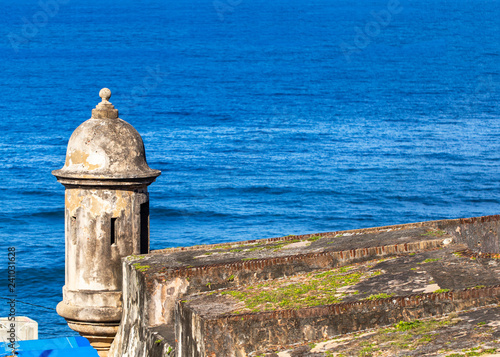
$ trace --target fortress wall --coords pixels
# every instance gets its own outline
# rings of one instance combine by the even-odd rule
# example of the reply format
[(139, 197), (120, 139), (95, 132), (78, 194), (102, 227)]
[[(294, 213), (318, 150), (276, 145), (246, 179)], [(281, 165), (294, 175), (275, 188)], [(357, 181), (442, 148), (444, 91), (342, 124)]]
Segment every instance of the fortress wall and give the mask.
[(457, 220), (457, 225), (454, 230), (452, 229), (447, 229), (448, 232), (456, 237), (457, 241), (466, 244), (468, 248), (476, 252), (495, 254), (500, 254), (500, 215), (490, 216), (476, 217)]
[[(207, 338), (214, 331), (235, 336), (248, 330), (259, 330), (258, 324), (280, 325), (286, 320), (270, 317), (269, 321), (255, 320), (251, 317), (234, 321), (226, 327), (227, 331), (221, 328), (220, 321), (205, 320), (192, 311), (182, 306), (182, 299), (186, 296), (219, 289), (235, 288), (264, 280), (271, 280), (290, 275), (341, 266), (380, 257), (438, 248), (443, 244), (443, 238), (423, 234), (429, 230), (446, 232), (449, 238), (451, 234), (457, 243), (468, 243), (468, 247), (493, 249), (498, 246), (498, 226), (500, 215), (468, 219), (444, 220), (383, 227), (296, 236), (182, 248), (171, 248), (152, 252), (148, 255), (127, 257), (123, 259), (124, 312), (121, 324), (110, 354), (115, 357), (198, 356), (211, 356), (203, 352), (232, 345), (222, 338), (207, 345)], [(264, 250), (258, 258), (244, 245), (279, 244), (298, 241), (306, 242), (313, 236), (320, 236), (319, 240), (312, 242), (309, 248), (288, 249), (275, 253), (271, 250)], [(460, 310), (462, 305), (454, 302), (439, 302), (442, 311)], [(242, 247), (243, 252), (230, 254), (211, 254), (222, 250), (231, 251), (236, 247)], [(293, 341), (283, 332), (276, 332), (276, 336)], [(336, 250), (338, 239), (339, 248), (351, 246), (356, 249)], [(330, 316), (325, 320), (338, 322), (339, 317)], [(313, 330), (317, 329), (324, 331), (324, 327), (309, 324)], [(305, 336), (306, 332), (299, 330), (290, 333)], [(292, 319), (288, 323), (295, 326), (298, 322)], [(475, 239), (481, 236), (479, 246)], [(335, 238), (343, 233), (345, 238)], [(390, 322), (382, 319), (381, 323)], [(359, 327), (365, 322), (358, 322)], [(323, 246), (317, 246), (322, 241)], [(260, 339), (255, 337), (254, 342)]]
[(123, 261), (123, 273), (124, 279), (123, 284), (124, 314), (117, 334), (109, 352), (109, 356), (124, 357), (145, 356), (152, 357), (157, 357), (174, 356), (173, 350), (174, 340), (173, 333), (169, 336), (166, 331), (159, 332), (149, 328), (146, 323), (147, 319), (148, 305), (151, 303), (150, 298), (145, 292), (147, 291), (146, 285), (147, 281), (141, 271), (136, 268), (126, 257)]
[(187, 304), (180, 303), (178, 309), (180, 318), (178, 330), (184, 333), (177, 334), (182, 338), (180, 349), (183, 357), (202, 357), (211, 356), (244, 357), (250, 352), (261, 353), (269, 349), (278, 349), (282, 346), (288, 346), (306, 341), (318, 341), (344, 334), (393, 324), (402, 321), (410, 321), (484, 306), (497, 305), (500, 301), (500, 286), (435, 294), (432, 293), (382, 299), (370, 301), (361, 301), (291, 310), (242, 314), (222, 315), (216, 318), (205, 318)]

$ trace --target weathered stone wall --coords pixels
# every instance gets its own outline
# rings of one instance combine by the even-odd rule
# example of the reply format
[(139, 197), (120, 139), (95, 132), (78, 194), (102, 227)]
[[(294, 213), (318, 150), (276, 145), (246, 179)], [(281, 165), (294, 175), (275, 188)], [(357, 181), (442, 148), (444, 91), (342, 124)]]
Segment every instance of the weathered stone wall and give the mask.
[[(187, 308), (183, 308), (183, 298), (197, 293), (243, 286), (264, 280), (271, 280), (295, 274), (336, 267), (379, 257), (435, 249), (454, 240), (472, 246), (477, 236), (482, 237), (480, 246), (493, 249), (498, 238), (495, 228), (499, 220), (498, 215), (468, 220), (447, 220), (311, 235), (285, 237), (254, 241), (161, 250), (144, 256), (127, 258), (123, 261), (124, 275), (124, 313), (121, 325), (110, 355), (115, 357), (176, 356), (243, 356), (260, 341), (266, 341), (267, 324), (282, 326), (276, 336), (284, 341), (298, 341), (302, 339), (315, 338), (318, 331), (339, 333), (367, 326), (374, 321), (381, 324), (395, 321), (402, 316), (428, 316), (428, 314), (459, 310), (467, 304), (484, 304), (487, 298), (470, 299), (464, 304), (457, 298), (429, 298), (411, 306), (402, 305), (389, 314), (380, 315), (385, 308), (395, 308), (388, 299), (383, 306), (375, 304), (372, 312), (362, 319), (340, 314), (319, 319), (315, 318), (303, 326), (299, 323), (296, 316), (280, 317), (271, 315), (264, 318), (251, 316), (226, 317), (222, 320), (205, 319)], [(244, 339), (251, 335), (254, 342), (234, 343), (233, 338)], [(267, 249), (266, 244), (272, 247), (287, 245), (285, 249)], [(345, 326), (353, 324), (350, 328), (335, 330), (332, 326)], [(295, 327), (286, 332), (285, 324)], [(219, 339), (214, 340), (214, 336), (227, 336)]]
[[(121, 290), (122, 280), (121, 258), (133, 254), (140, 254), (140, 238), (141, 228), (140, 215), (141, 205), (148, 202), (147, 188), (124, 190), (101, 189), (95, 188), (67, 188), (66, 193), (66, 270), (66, 287), (71, 290)], [(94, 273), (98, 270), (99, 274)]]
[(150, 304), (150, 296), (144, 293), (147, 291), (146, 280), (141, 271), (136, 269), (133, 264), (140, 264), (140, 259), (132, 260), (125, 258), (123, 262), (124, 283), (123, 290), (124, 311), (121, 324), (117, 334), (109, 352), (109, 356), (124, 357), (146, 356), (153, 357), (159, 357), (174, 356), (174, 346), (175, 340), (173, 332), (165, 331), (158, 332), (148, 327), (147, 320), (148, 305)]
[(458, 242), (466, 243), (470, 250), (477, 252), (499, 254), (500, 252), (500, 215), (496, 215), (490, 216), (469, 218), (457, 220), (457, 225), (454, 230), (451, 229), (446, 231), (455, 236)]
[(437, 294), (421, 294), (417, 296), (395, 297), (370, 301), (362, 301), (292, 310), (286, 310), (248, 314), (222, 316), (218, 318), (207, 319), (194, 312), (186, 305), (179, 303), (178, 308), (180, 323), (178, 328), (184, 332), (177, 335), (182, 337), (180, 351), (184, 352), (179, 356), (188, 357), (246, 357), (251, 351), (263, 352), (267, 349), (276, 349), (282, 346), (287, 346), (305, 341), (316, 341), (329, 338), (343, 334), (391, 324), (404, 320), (412, 320), (464, 310), (475, 307), (497, 304), (500, 300), (500, 286), (477, 289), (473, 289)]
[[(418, 242), (397, 244), (388, 246), (354, 249), (336, 252), (321, 252), (254, 260), (218, 263), (219, 259), (214, 259), (213, 264), (194, 267), (189, 265), (189, 259), (184, 266), (169, 268), (169, 254), (162, 254), (158, 251), (146, 256), (131, 256), (123, 260), (124, 278), (124, 311), (121, 325), (110, 352), (110, 356), (144, 357), (152, 355), (153, 351), (160, 350), (164, 353), (174, 353), (173, 348), (177, 347), (176, 356), (184, 356), (186, 352), (179, 342), (184, 338), (186, 330), (181, 328), (179, 315), (175, 313), (177, 304), (184, 296), (206, 291), (255, 283), (262, 280), (275, 279), (293, 274), (338, 266), (369, 259), (378, 256), (388, 256), (400, 253), (438, 247), (443, 239), (429, 239)], [(222, 244), (188, 249), (179, 248), (167, 250), (172, 253), (176, 253), (199, 251), (195, 254), (203, 254), (207, 249), (228, 246)], [(283, 239), (306, 238), (314, 235), (286, 237)], [(283, 240), (271, 239), (261, 241), (275, 243)], [(247, 242), (239, 242), (234, 245), (244, 244)]]
[(125, 190), (100, 188), (77, 187), (67, 186), (66, 191), (65, 227), (66, 233), (66, 262), (65, 285), (63, 289), (64, 300), (56, 308), (59, 314), (69, 320), (83, 322), (119, 322), (122, 314), (122, 280), (121, 257), (140, 252), (141, 232), (141, 207), (148, 204), (148, 195), (146, 187)]

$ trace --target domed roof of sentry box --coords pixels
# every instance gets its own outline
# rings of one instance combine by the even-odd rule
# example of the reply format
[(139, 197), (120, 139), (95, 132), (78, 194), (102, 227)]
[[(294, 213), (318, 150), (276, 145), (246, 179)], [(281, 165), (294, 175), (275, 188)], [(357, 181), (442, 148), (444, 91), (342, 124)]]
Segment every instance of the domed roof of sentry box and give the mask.
[(144, 145), (141, 137), (134, 127), (118, 117), (118, 111), (109, 101), (111, 94), (110, 89), (104, 88), (98, 93), (103, 100), (92, 111), (92, 117), (80, 125), (72, 134), (68, 144), (65, 164), (63, 168), (52, 172), (61, 182), (71, 184), (73, 180), (75, 184), (93, 184), (104, 185), (108, 183), (116, 184), (121, 181), (131, 184), (135, 182), (152, 182), (162, 173), (158, 170), (153, 170), (147, 164)]

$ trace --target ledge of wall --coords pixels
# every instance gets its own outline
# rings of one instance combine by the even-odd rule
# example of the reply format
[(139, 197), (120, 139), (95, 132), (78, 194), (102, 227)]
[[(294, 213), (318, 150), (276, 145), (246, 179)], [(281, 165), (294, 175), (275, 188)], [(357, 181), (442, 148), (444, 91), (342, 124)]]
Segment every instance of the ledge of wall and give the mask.
[[(265, 280), (269, 281), (292, 275), (313, 272), (366, 261), (374, 258), (405, 255), (437, 249), (453, 240), (457, 250), (468, 248), (476, 253), (483, 252), (498, 253), (499, 229), (500, 215), (476, 218), (434, 221), (375, 228), (281, 237), (268, 239), (182, 248), (172, 248), (152, 252), (148, 255), (127, 257), (123, 261), (124, 289), (124, 313), (118, 334), (110, 352), (110, 356), (140, 357), (147, 356), (216, 356), (205, 344), (193, 340), (203, 341), (219, 323), (206, 319), (184, 303), (185, 298), (223, 289), (235, 289)], [(394, 310), (393, 319), (410, 316), (406, 311), (419, 311), (415, 316), (432, 314), (432, 309), (426, 309), (430, 302), (435, 303), (435, 310), (444, 312), (461, 309), (477, 301), (481, 304), (497, 299), (496, 289), (494, 294), (473, 299), (459, 298), (459, 292), (434, 298), (430, 295), (415, 305)], [(233, 331), (250, 328), (249, 322), (261, 323), (261, 319), (252, 317), (232, 320), (226, 315), (224, 321), (233, 321), (227, 327), (240, 326)], [(217, 354), (217, 356), (247, 356), (249, 348), (257, 348), (256, 341), (252, 346), (238, 352), (235, 346), (230, 354)], [(346, 315), (326, 313), (326, 320), (338, 323), (337, 319), (348, 319), (356, 321)], [(377, 310), (396, 306), (388, 301), (373, 306)], [(296, 324), (297, 315), (290, 315), (288, 323)], [(284, 320), (267, 316), (274, 325)], [(305, 336), (299, 327), (292, 335)], [(362, 304), (355, 309), (367, 308)], [(364, 325), (358, 318), (358, 325)]]

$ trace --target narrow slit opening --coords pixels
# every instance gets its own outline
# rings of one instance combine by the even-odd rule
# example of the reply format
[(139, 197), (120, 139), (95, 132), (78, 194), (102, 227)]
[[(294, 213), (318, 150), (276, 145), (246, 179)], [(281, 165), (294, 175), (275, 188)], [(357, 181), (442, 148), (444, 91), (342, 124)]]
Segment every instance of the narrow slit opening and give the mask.
[(149, 254), (149, 201), (140, 205), (140, 254)]
[(116, 222), (117, 218), (111, 218), (111, 222), (110, 237), (110, 241), (111, 245), (117, 244), (116, 243)]

